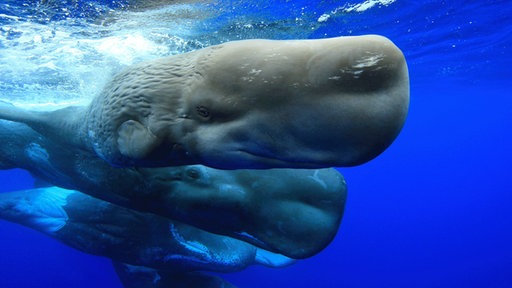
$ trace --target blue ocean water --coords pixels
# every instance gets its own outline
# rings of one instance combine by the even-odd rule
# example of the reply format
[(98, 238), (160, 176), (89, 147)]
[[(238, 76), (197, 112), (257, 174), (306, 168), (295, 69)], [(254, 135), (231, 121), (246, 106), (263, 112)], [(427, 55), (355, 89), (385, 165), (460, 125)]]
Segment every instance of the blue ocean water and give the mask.
[[(348, 35), (379, 34), (387, 36), (403, 50), (408, 62), (411, 81), (411, 102), (410, 113), (402, 133), (391, 147), (375, 160), (358, 167), (340, 169), (349, 184), (349, 196), (339, 233), (331, 245), (318, 255), (283, 269), (255, 267), (224, 277), (240, 287), (512, 287), (512, 183), (510, 175), (512, 159), (512, 101), (508, 90), (512, 80), (512, 3), (505, 1), (410, 1), (403, 0), (305, 1), (167, 1), (174, 5), (164, 5), (163, 1), (3, 1), (0, 6), (0, 99), (41, 109), (61, 105), (87, 102), (113, 72), (138, 61), (184, 52), (230, 40), (254, 38), (290, 39), (295, 38), (318, 38)], [(0, 287), (122, 287), (108, 260), (78, 252), (39, 233), (11, 223), (0, 222)], [(33, 181), (26, 172), (19, 170), (0, 171), (0, 188), (1, 192), (32, 187)]]

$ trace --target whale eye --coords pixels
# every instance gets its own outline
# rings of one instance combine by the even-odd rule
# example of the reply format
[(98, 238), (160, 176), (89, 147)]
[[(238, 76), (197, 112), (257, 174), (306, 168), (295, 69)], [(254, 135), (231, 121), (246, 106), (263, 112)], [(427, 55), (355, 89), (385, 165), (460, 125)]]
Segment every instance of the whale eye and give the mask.
[(201, 173), (198, 169), (192, 168), (188, 169), (187, 169), (185, 173), (188, 178), (195, 180), (199, 179), (201, 177)]
[(210, 116), (210, 112), (209, 109), (204, 106), (200, 105), (198, 106), (196, 106), (196, 111), (200, 117), (207, 118)]

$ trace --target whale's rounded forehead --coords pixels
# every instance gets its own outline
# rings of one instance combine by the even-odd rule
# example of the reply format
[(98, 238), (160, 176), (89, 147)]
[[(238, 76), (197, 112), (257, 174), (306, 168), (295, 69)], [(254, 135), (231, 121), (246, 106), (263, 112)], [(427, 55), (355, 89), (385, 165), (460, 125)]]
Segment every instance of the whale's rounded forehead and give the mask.
[(344, 89), (362, 88), (367, 89), (372, 88), (364, 79), (372, 78), (372, 83), (380, 83), (379, 79), (375, 79), (377, 73), (388, 78), (395, 75), (389, 72), (398, 69), (403, 65), (404, 59), (403, 54), (391, 41), (384, 37), (375, 35), (365, 36), (343, 37), (314, 40), (248, 40), (231, 42), (228, 44), (217, 46), (199, 58), (199, 63), (203, 64), (205, 71), (204, 75), (209, 84), (213, 84), (219, 88), (235, 94), (239, 91), (249, 92), (262, 90), (246, 89), (251, 86), (267, 87), (269, 89), (286, 86), (285, 88), (298, 90), (306, 88), (335, 87), (339, 91), (341, 85), (345, 85)]
[[(191, 90), (185, 101), (184, 108), (188, 115), (197, 115), (197, 121), (184, 122), (187, 131), (195, 131), (186, 135), (188, 150), (197, 152), (205, 164), (220, 168), (235, 166), (250, 168), (286, 167), (309, 168), (358, 165), (375, 157), (391, 144), (401, 129), (408, 111), (409, 89), (407, 66), (402, 52), (386, 37), (370, 35), (316, 40), (293, 40), (287, 41), (265, 40), (247, 40), (228, 43), (205, 50), (199, 57), (202, 78)], [(238, 163), (223, 165), (226, 161), (220, 159), (230, 159), (229, 155), (237, 156)], [(215, 145), (220, 142), (227, 145)], [(265, 165), (258, 164), (266, 161)]]
[(404, 76), (405, 59), (402, 53), (390, 40), (382, 36), (371, 35), (367, 36), (343, 37), (315, 40), (249, 40), (237, 41), (208, 48), (197, 57), (198, 71), (201, 76), (189, 90), (184, 100), (183, 115), (198, 115), (199, 123), (217, 121), (224, 122), (239, 119), (246, 121), (259, 112), (264, 112), (260, 115), (270, 120), (273, 116), (296, 119), (298, 111), (306, 112), (305, 117), (310, 114), (317, 114), (318, 110), (339, 112), (362, 99), (347, 103), (342, 100), (348, 97), (361, 96), (366, 98), (373, 92), (383, 96), (388, 89), (405, 85)]

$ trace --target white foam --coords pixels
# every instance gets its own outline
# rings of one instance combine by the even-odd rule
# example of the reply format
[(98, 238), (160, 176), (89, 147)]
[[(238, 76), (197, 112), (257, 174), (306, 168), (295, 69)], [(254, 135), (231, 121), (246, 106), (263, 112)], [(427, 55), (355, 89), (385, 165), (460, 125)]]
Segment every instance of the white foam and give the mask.
[(329, 13), (325, 13), (320, 16), (317, 20), (318, 23), (326, 22), (334, 15), (341, 13), (346, 13), (357, 12), (359, 13), (364, 12), (376, 6), (386, 6), (390, 5), (397, 0), (366, 0), (365, 2), (353, 4), (349, 3), (335, 9)]
[(169, 54), (169, 50), (166, 46), (158, 44), (155, 42), (148, 39), (139, 33), (129, 34), (113, 36), (100, 39), (88, 40), (82, 42), (87, 43), (93, 47), (96, 51), (105, 56), (113, 58), (122, 65), (130, 65), (134, 64), (135, 60), (143, 55), (162, 55)]
[(328, 14), (324, 14), (326, 13), (323, 14), (319, 17), (317, 21), (321, 23), (322, 22), (326, 22), (330, 17), (330, 15)]
[(359, 12), (363, 12), (377, 5), (387, 6), (395, 2), (397, 0), (367, 0), (362, 3), (356, 4), (348, 4), (346, 8), (343, 9), (344, 12), (354, 12), (352, 11)]
[(17, 16), (7, 15), (2, 13), (1, 15), (0, 13), (0, 18), (9, 19), (19, 21), (21, 18)]
[[(51, 26), (28, 21), (12, 21), (1, 28), (7, 33), (0, 33), (0, 41), (3, 45), (0, 60), (0, 70), (3, 74), (0, 78), (0, 98), (8, 102), (38, 109), (47, 109), (55, 106), (82, 105), (89, 103), (92, 98), (98, 94), (112, 75), (128, 65), (147, 60), (184, 52), (188, 48), (188, 35), (192, 26), (196, 25), (196, 21), (185, 21), (190, 17), (197, 19), (204, 16), (199, 5), (171, 5), (161, 9), (142, 12), (116, 11), (104, 16), (104, 24), (82, 22), (76, 23), (77, 19), (70, 19), (53, 22)], [(0, 14), (0, 18), (11, 18), (15, 20), (23, 20), (12, 16)]]

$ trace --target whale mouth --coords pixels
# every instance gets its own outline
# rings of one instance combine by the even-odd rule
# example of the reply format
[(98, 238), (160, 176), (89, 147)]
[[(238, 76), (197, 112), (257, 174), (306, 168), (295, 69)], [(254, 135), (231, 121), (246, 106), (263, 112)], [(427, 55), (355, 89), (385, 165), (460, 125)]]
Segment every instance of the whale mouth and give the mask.
[(319, 168), (321, 165), (312, 164), (312, 162), (304, 161), (304, 159), (300, 157), (294, 159), (292, 158), (288, 159), (276, 157), (275, 154), (269, 153), (265, 153), (261, 151), (254, 151), (247, 149), (238, 149), (233, 152), (236, 157), (240, 159), (239, 163), (244, 165), (248, 165), (252, 169), (268, 169), (268, 167), (281, 168), (287, 168), (291, 166), (298, 168)]

